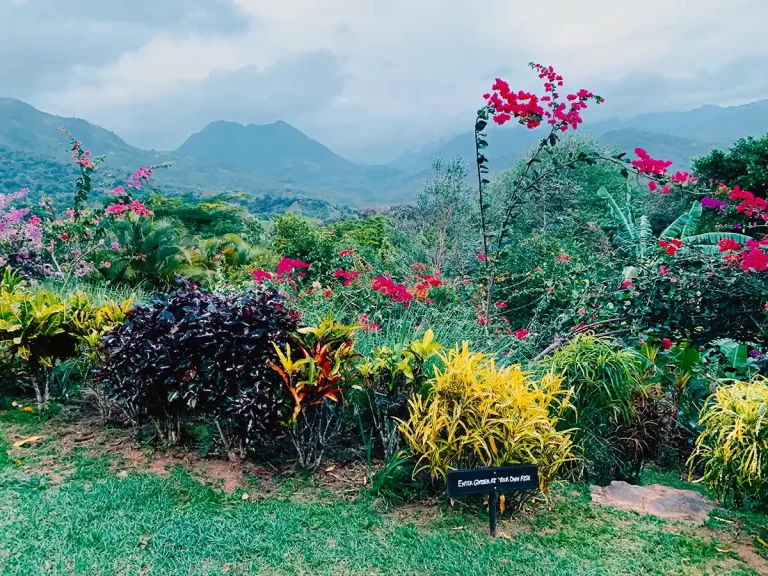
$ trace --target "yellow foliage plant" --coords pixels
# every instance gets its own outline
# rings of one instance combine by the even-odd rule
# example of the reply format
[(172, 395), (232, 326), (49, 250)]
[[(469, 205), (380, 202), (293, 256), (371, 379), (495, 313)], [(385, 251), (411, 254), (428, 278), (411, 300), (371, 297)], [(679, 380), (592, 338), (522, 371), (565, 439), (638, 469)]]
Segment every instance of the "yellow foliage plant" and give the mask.
[(768, 381), (762, 377), (757, 377), (751, 381), (745, 382), (737, 381), (731, 384), (721, 386), (708, 400), (701, 412), (699, 424), (703, 429), (697, 440), (694, 451), (689, 460), (689, 466), (692, 473), (697, 465), (703, 465), (703, 482), (715, 491), (721, 501), (732, 500), (738, 507), (747, 499), (768, 502)]
[(562, 465), (574, 459), (572, 437), (574, 429), (558, 430), (558, 423), (570, 406), (571, 391), (564, 388), (562, 378), (552, 373), (546, 374), (538, 381), (518, 366), (498, 368), (491, 356), (470, 352), (466, 341), (461, 346), (440, 354), (444, 368), (436, 369), (430, 392), (424, 397), (416, 395), (409, 400), (409, 418), (399, 421), (399, 428), (405, 440), (418, 458), (416, 472), (427, 470), (435, 480), (445, 479), (449, 470), (524, 464), (538, 465), (540, 488), (544, 493)]

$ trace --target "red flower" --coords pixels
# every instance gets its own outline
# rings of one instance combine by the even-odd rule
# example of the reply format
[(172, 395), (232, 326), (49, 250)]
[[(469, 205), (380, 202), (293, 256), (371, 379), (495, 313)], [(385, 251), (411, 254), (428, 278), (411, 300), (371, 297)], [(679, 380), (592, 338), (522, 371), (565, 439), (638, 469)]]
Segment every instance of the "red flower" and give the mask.
[(524, 339), (529, 335), (529, 331), (527, 329), (523, 328), (513, 333), (515, 337), (519, 340), (523, 340)]
[(343, 256), (342, 257), (354, 255), (356, 251), (352, 249), (344, 249), (346, 250), (342, 250), (339, 252), (339, 256)]
[(620, 287), (623, 290), (627, 289), (634, 286), (633, 282), (631, 280), (627, 280), (622, 283)]
[(657, 185), (655, 181), (652, 180), (648, 182), (648, 187), (651, 192), (653, 192), (657, 190)]
[(384, 295), (389, 297), (394, 301), (408, 306), (413, 299), (413, 295), (409, 293), (406, 287), (402, 285), (395, 284), (393, 280), (384, 276), (376, 276), (372, 282), (372, 289)]
[(663, 338), (661, 341), (662, 347), (664, 351), (668, 350), (673, 347), (674, 343), (668, 338)]
[(739, 243), (732, 239), (726, 238), (718, 241), (718, 246), (719, 252), (736, 251), (742, 248), (742, 244)]
[(501, 309), (507, 308), (507, 306), (504, 302), (498, 301), (495, 303), (495, 307)]
[(482, 261), (486, 261), (488, 258), (486, 254), (482, 253), (478, 254), (477, 255), (477, 259)]
[(62, 233), (59, 237), (61, 240), (66, 241), (69, 237), (70, 236), (66, 233)]
[(558, 263), (562, 263), (571, 259), (570, 255), (566, 254), (561, 254), (557, 256), (557, 259)]
[(682, 240), (678, 239), (672, 239), (668, 241), (664, 240), (659, 240), (659, 246), (664, 249), (668, 255), (674, 255), (677, 251), (683, 244)]

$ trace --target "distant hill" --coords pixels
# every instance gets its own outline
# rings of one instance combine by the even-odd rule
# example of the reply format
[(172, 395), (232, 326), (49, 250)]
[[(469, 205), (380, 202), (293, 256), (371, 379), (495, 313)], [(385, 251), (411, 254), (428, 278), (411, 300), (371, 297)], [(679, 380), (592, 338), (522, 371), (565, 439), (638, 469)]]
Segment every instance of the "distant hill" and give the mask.
[(211, 123), (201, 131), (193, 135), (177, 149), (176, 153), (219, 163), (242, 171), (251, 172), (277, 179), (299, 182), (326, 183), (348, 185), (352, 182), (365, 183), (379, 189), (401, 181), (407, 176), (393, 167), (358, 165), (338, 155), (322, 144), (308, 137), (297, 129), (282, 121), (266, 125), (243, 125), (233, 122), (217, 121)]
[[(209, 193), (236, 190), (259, 196), (317, 199), (327, 203), (363, 206), (370, 204), (403, 201), (413, 190), (402, 189), (410, 177), (391, 167), (363, 166), (348, 161), (284, 122), (263, 126), (243, 126), (234, 123), (216, 122), (194, 135), (175, 152), (145, 150), (131, 146), (112, 132), (81, 119), (59, 117), (42, 112), (21, 101), (0, 98), (0, 184), (6, 193), (21, 185), (56, 195), (71, 191), (71, 180), (63, 176), (73, 174), (67, 140), (58, 129), (65, 127), (94, 154), (108, 156), (98, 175), (106, 181), (122, 178), (140, 166), (170, 162), (173, 168), (156, 172), (154, 184), (167, 192), (190, 191)], [(387, 188), (397, 188), (392, 199), (386, 195)]]
[(724, 146), (716, 143), (708, 143), (688, 138), (676, 136), (670, 134), (649, 132), (632, 128), (622, 128), (603, 133), (599, 137), (600, 142), (607, 146), (611, 146), (630, 153), (637, 147), (644, 148), (655, 157), (672, 160), (675, 168), (688, 168), (693, 158), (708, 154), (714, 148)]
[[(705, 106), (689, 111), (646, 114), (624, 120), (615, 119), (594, 123), (585, 122), (582, 129), (590, 132), (608, 145), (615, 146), (629, 152), (639, 146), (647, 149), (652, 155), (673, 160), (675, 166), (684, 169), (689, 167), (692, 158), (706, 154), (714, 148), (728, 148), (739, 138), (749, 136), (760, 136), (768, 132), (768, 99), (748, 104), (730, 107)], [(417, 150), (407, 152), (389, 165), (414, 175), (428, 168), (435, 157), (449, 159), (460, 156), (472, 165), (474, 161), (474, 141), (472, 132), (466, 132), (449, 140), (427, 145)], [(540, 131), (528, 131), (519, 126), (499, 128), (490, 125), (488, 156), (493, 170), (506, 169), (519, 153), (541, 136)]]

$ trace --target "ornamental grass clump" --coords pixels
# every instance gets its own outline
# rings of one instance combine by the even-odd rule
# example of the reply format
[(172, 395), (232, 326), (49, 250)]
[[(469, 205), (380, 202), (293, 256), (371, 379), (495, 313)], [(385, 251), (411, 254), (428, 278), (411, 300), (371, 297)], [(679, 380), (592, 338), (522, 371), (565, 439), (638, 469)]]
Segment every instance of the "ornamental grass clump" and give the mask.
[(572, 452), (572, 430), (558, 430), (558, 424), (570, 407), (570, 390), (563, 388), (563, 379), (549, 372), (536, 381), (518, 366), (498, 368), (491, 356), (470, 352), (465, 341), (462, 346), (440, 355), (444, 368), (436, 369), (431, 391), (425, 397), (415, 396), (409, 401), (409, 417), (400, 422), (400, 431), (417, 458), (416, 472), (428, 471), (434, 480), (445, 479), (449, 470), (491, 466), (534, 464), (538, 466), (540, 488), (545, 492), (562, 465), (574, 459)]
[(694, 452), (689, 460), (689, 466), (692, 474), (697, 464), (703, 467), (703, 482), (713, 489), (722, 502), (730, 501), (737, 506), (743, 505), (746, 500), (768, 503), (768, 420), (765, 415), (768, 410), (768, 381), (761, 376), (747, 382), (738, 381), (720, 388), (712, 395), (703, 408), (699, 422), (703, 429), (696, 443)]

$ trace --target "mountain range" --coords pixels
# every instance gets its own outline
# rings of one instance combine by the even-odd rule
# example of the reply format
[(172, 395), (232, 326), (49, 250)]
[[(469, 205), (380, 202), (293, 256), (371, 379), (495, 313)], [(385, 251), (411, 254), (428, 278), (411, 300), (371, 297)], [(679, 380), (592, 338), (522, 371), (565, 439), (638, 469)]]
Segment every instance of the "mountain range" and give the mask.
[[(69, 192), (74, 172), (65, 137), (57, 130), (63, 126), (95, 154), (108, 156), (100, 173), (105, 180), (121, 178), (139, 166), (172, 162), (173, 168), (156, 172), (155, 185), (170, 193), (191, 191), (214, 194), (224, 191), (242, 191), (254, 197), (284, 198), (280, 205), (300, 206), (302, 197), (310, 200), (314, 210), (320, 201), (328, 204), (360, 207), (408, 202), (429, 171), (433, 159), (463, 157), (471, 166), (474, 161), (473, 133), (469, 132), (407, 152), (388, 165), (363, 165), (344, 158), (285, 122), (244, 126), (235, 122), (215, 121), (191, 136), (175, 151), (145, 150), (131, 146), (114, 133), (81, 119), (59, 117), (42, 112), (20, 100), (0, 98), (0, 191), (9, 192), (24, 186), (53, 195)], [(654, 156), (673, 160), (675, 167), (686, 168), (692, 158), (706, 154), (713, 148), (727, 148), (739, 137), (763, 135), (768, 132), (768, 99), (741, 106), (728, 107), (706, 106), (689, 111), (646, 114), (623, 120), (610, 120), (588, 124), (588, 130), (606, 145), (629, 152), (637, 146), (645, 148)], [(489, 130), (488, 158), (494, 171), (508, 168), (520, 152), (538, 140), (540, 133), (517, 127)]]

